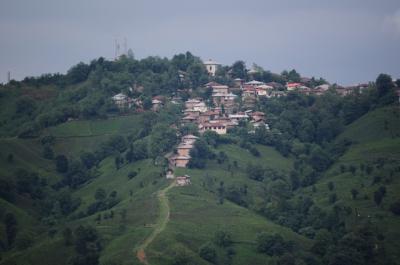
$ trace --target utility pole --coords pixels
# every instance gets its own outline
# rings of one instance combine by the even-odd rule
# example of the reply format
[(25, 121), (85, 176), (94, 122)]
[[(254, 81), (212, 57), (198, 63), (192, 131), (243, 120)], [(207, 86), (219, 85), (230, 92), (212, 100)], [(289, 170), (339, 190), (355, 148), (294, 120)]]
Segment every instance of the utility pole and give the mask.
[(115, 60), (117, 60), (120, 54), (120, 45), (117, 38), (115, 38)]
[(124, 49), (124, 54), (127, 55), (127, 39), (128, 38), (124, 37), (124, 45), (123, 43), (124, 47), (123, 46)]
[(9, 70), (7, 73), (7, 82), (8, 84), (11, 80), (11, 73)]

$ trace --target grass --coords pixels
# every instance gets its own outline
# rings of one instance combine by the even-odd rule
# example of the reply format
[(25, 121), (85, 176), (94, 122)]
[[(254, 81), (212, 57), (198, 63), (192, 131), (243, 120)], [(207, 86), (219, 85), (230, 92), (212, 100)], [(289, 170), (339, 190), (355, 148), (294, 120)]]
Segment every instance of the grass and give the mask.
[[(312, 244), (312, 240), (306, 238), (257, 214), (254, 209), (242, 207), (226, 200), (221, 205), (215, 192), (222, 180), (225, 188), (247, 186), (249, 191), (246, 198), (251, 206), (263, 202), (265, 195), (265, 183), (251, 180), (247, 177), (245, 169), (248, 163), (257, 164), (288, 173), (293, 167), (293, 159), (283, 157), (272, 148), (256, 145), (261, 157), (255, 157), (246, 150), (234, 145), (221, 145), (215, 150), (225, 152), (229, 160), (221, 165), (214, 161), (209, 161), (206, 168), (201, 170), (189, 169), (177, 169), (176, 175), (187, 174), (191, 176), (192, 182), (190, 186), (173, 188), (167, 193), (170, 204), (170, 221), (165, 224), (165, 228), (149, 245), (145, 252), (151, 265), (165, 264), (176, 247), (182, 247), (191, 255), (196, 264), (209, 264), (198, 256), (198, 250), (201, 245), (213, 239), (214, 233), (218, 230), (225, 230), (231, 233), (234, 243), (232, 248), (237, 252), (232, 261), (234, 265), (249, 264), (269, 264), (273, 259), (256, 251), (255, 242), (256, 235), (260, 232), (280, 233), (285, 239), (295, 241), (295, 251), (308, 250)], [(102, 238), (104, 247), (101, 253), (100, 264), (140, 265), (133, 252), (157, 229), (157, 223), (161, 215), (165, 214), (165, 205), (160, 207), (157, 195), (158, 191), (169, 185), (167, 181), (161, 174), (162, 168), (155, 166), (152, 160), (144, 160), (125, 165), (116, 171), (113, 157), (108, 157), (97, 167), (98, 177), (73, 192), (72, 196), (81, 198), (82, 204), (76, 212), (85, 212), (88, 206), (95, 201), (94, 195), (97, 189), (102, 188), (109, 192), (116, 190), (120, 202), (111, 209), (79, 219), (66, 218), (54, 226), (57, 232), (53, 239), (49, 236), (26, 202), (19, 201), (14, 205), (0, 199), (0, 208), (15, 213), (21, 226), (35, 230), (37, 236), (33, 246), (24, 251), (12, 251), (4, 255), (1, 264), (66, 264), (74, 252), (72, 247), (63, 246), (62, 231), (65, 227), (75, 228), (80, 225), (91, 225), (96, 227)], [(299, 190), (297, 195), (310, 195), (317, 205), (325, 209), (332, 208), (328, 201), (328, 195), (336, 191), (339, 203), (345, 204), (353, 208), (353, 214), (347, 220), (348, 226), (360, 221), (353, 215), (356, 207), (363, 221), (368, 219), (380, 228), (386, 238), (389, 254), (399, 259), (400, 238), (400, 223), (398, 218), (388, 211), (389, 204), (399, 199), (400, 177), (397, 172), (390, 178), (390, 171), (397, 166), (400, 155), (399, 124), (396, 109), (384, 108), (370, 113), (348, 126), (343, 134), (338, 137), (351, 139), (354, 143), (351, 147), (326, 173), (316, 184), (317, 191), (313, 193), (310, 187)], [(137, 128), (136, 124), (142, 120), (138, 114), (101, 121), (73, 121), (48, 129), (46, 133), (56, 136), (55, 152), (66, 154), (71, 157), (77, 157), (83, 151), (94, 151), (97, 145), (111, 135), (136, 133)], [(52, 180), (59, 178), (54, 167), (54, 163), (41, 157), (42, 147), (37, 139), (25, 140), (9, 138), (0, 140), (0, 176), (7, 177), (9, 172), (21, 167), (36, 171)], [(358, 170), (354, 177), (350, 172), (340, 173), (340, 165), (363, 164), (367, 165), (382, 157), (388, 160), (383, 169), (374, 171), (371, 176)], [(380, 208), (373, 202), (373, 192), (381, 185), (386, 185), (387, 193)], [(351, 188), (357, 188), (360, 192), (358, 199), (352, 200), (350, 192)], [(217, 247), (220, 264), (225, 264), (224, 257), (225, 250)], [(373, 184), (373, 178), (378, 174), (382, 175), (382, 183)], [(14, 162), (9, 164), (6, 160), (8, 153), (14, 153)], [(335, 191), (329, 191), (327, 184), (332, 181), (335, 185)], [(136, 177), (129, 179), (128, 174), (132, 171), (138, 172)], [(111, 211), (115, 212), (113, 218), (105, 218)], [(388, 120), (386, 127), (382, 124), (381, 119)], [(100, 222), (95, 220), (99, 213), (102, 217)], [(233, 167), (233, 160), (238, 162), (238, 168)], [(0, 226), (0, 230), (4, 236), (4, 227)]]
[(73, 137), (87, 137), (104, 135), (121, 134), (125, 134), (132, 133), (136, 132), (138, 128), (137, 123), (141, 121), (141, 115), (130, 115), (128, 116), (120, 116), (111, 118), (104, 120), (79, 120), (67, 122), (54, 127), (49, 128), (46, 133), (54, 136), (58, 138)]
[[(312, 197), (318, 206), (327, 209), (332, 207), (328, 200), (329, 194), (336, 193), (338, 199), (337, 203), (348, 206), (352, 209), (352, 213), (346, 220), (347, 225), (352, 225), (364, 222), (369, 222), (377, 226), (386, 238), (385, 247), (390, 255), (396, 260), (400, 259), (399, 249), (400, 225), (399, 217), (389, 211), (390, 204), (400, 200), (400, 196), (398, 192), (400, 188), (400, 173), (398, 169), (400, 158), (400, 130), (399, 109), (395, 107), (378, 109), (367, 114), (348, 126), (338, 139), (346, 138), (352, 140), (353, 144), (347, 151), (325, 174), (315, 185), (317, 191), (313, 193), (309, 187), (298, 191), (299, 196), (306, 194)], [(385, 186), (387, 191), (381, 205), (377, 206), (374, 201), (374, 192), (381, 186)], [(355, 175), (348, 171), (342, 173), (340, 169), (341, 164), (347, 167), (351, 165), (357, 167)], [(374, 167), (373, 172), (369, 174), (359, 168), (361, 164)], [(379, 158), (385, 162), (383, 168), (376, 168), (376, 162)], [(356, 199), (352, 199), (351, 192), (352, 188), (358, 190), (359, 194)], [(329, 191), (328, 182), (333, 182), (335, 187), (333, 191)], [(378, 183), (374, 183), (374, 178), (379, 175), (382, 180)], [(388, 123), (386, 130), (384, 124), (385, 119)], [(356, 211), (360, 216), (355, 216)]]
[[(196, 182), (191, 185), (186, 187), (178, 187), (170, 191), (171, 213), (171, 219), (164, 233), (160, 234), (156, 241), (153, 242), (148, 252), (151, 264), (165, 264), (165, 260), (164, 256), (173, 251), (174, 247), (180, 245), (185, 246), (190, 253), (197, 253), (200, 246), (206, 242), (212, 241), (214, 234), (217, 230), (225, 230), (232, 234), (234, 242), (233, 247), (237, 253), (233, 260), (233, 264), (243, 264), (243, 259), (248, 264), (264, 264), (268, 260), (268, 256), (257, 253), (255, 247), (255, 240), (257, 233), (264, 231), (268, 233), (278, 233), (287, 239), (293, 240), (302, 248), (306, 248), (310, 246), (310, 240), (296, 234), (289, 229), (282, 227), (271, 222), (247, 209), (226, 201), (222, 205), (217, 203), (217, 199), (215, 195), (205, 191)], [(204, 264), (204, 262), (195, 257), (196, 261), (200, 264)], [(197, 175), (191, 178), (197, 178)]]

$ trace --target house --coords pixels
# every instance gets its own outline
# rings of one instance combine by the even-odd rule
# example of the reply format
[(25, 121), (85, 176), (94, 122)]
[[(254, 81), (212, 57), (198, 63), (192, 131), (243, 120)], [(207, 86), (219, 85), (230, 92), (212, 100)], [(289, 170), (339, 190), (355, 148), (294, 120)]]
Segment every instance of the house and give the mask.
[(153, 99), (152, 102), (152, 110), (155, 111), (159, 111), (163, 105), (163, 102), (161, 100), (157, 99)]
[(224, 94), (228, 94), (229, 92), (229, 87), (225, 85), (216, 85), (212, 86), (212, 93), (215, 94), (219, 93)]
[(228, 116), (231, 121), (235, 121), (246, 120), (250, 117), (245, 113), (241, 112), (235, 114), (231, 114)]
[(186, 116), (181, 119), (182, 122), (185, 123), (192, 123), (197, 121), (198, 117), (193, 115), (190, 115), (190, 114)]
[(197, 136), (193, 135), (185, 135), (184, 137), (183, 135), (181, 142), (185, 144), (189, 144), (193, 145), (198, 138)]
[(185, 108), (188, 109), (193, 109), (194, 105), (195, 105), (201, 102), (200, 100), (196, 99), (188, 99), (185, 103)]
[(247, 97), (255, 97), (256, 93), (255, 88), (251, 86), (245, 86), (243, 89), (242, 97), (244, 98)]
[(190, 159), (190, 156), (175, 156), (171, 158), (173, 162), (173, 166), (180, 168), (186, 168), (188, 163), (189, 163)]
[(215, 76), (216, 72), (220, 65), (220, 64), (215, 61), (214, 61), (210, 59), (202, 63), (205, 65), (206, 69), (209, 74), (209, 75), (214, 76)]
[(174, 179), (175, 178), (174, 173), (172, 169), (168, 169), (166, 173), (166, 179)]
[(286, 96), (286, 93), (283, 91), (272, 91), (266, 96), (269, 98), (274, 98), (274, 97), (278, 98), (284, 96)]
[(260, 122), (253, 122), (252, 124), (254, 128), (255, 129), (263, 127), (267, 130), (270, 130), (270, 128), (268, 124), (262, 121), (258, 121)]
[(201, 113), (206, 112), (208, 108), (207, 107), (205, 103), (204, 102), (200, 102), (198, 103), (193, 105), (193, 111), (197, 111)]
[(119, 109), (131, 108), (132, 100), (126, 95), (122, 93), (120, 93), (113, 96), (112, 99)]
[(177, 150), (178, 156), (190, 156), (190, 151), (193, 147), (193, 145), (192, 144), (182, 143), (178, 145)]
[(232, 93), (216, 93), (212, 95), (213, 103), (217, 106), (224, 104), (225, 107), (230, 107), (234, 105), (237, 95), (236, 95)]
[(236, 87), (242, 87), (242, 86), (244, 82), (244, 80), (239, 78), (237, 78), (233, 80), (235, 88)]
[(314, 89), (325, 91), (326, 91), (331, 87), (327, 84), (321, 84), (323, 85), (316, 86)]
[(177, 186), (186, 186), (190, 184), (191, 183), (190, 178), (190, 176), (186, 175), (182, 176), (177, 176), (176, 178), (176, 182)]
[(198, 119), (199, 122), (202, 123), (212, 120), (217, 116), (219, 115), (219, 112), (214, 111), (210, 110), (209, 110), (205, 112), (200, 114), (199, 118)]
[(257, 96), (267, 96), (267, 90), (259, 87), (257, 87), (255, 91)]
[(217, 122), (207, 122), (205, 123), (200, 123), (199, 126), (199, 130), (202, 134), (203, 133), (206, 131), (213, 131), (217, 133), (218, 134), (226, 134), (227, 132), (227, 127), (225, 123)]
[(256, 87), (259, 86), (264, 85), (264, 83), (259, 81), (253, 80), (249, 82), (247, 82), (243, 85), (248, 86)]
[(258, 112), (254, 112), (250, 114), (252, 120), (257, 122), (260, 121), (264, 121), (265, 119), (265, 114), (262, 112), (256, 111)]
[(200, 115), (200, 111), (192, 109), (185, 109), (184, 112), (185, 115), (190, 115), (196, 117), (198, 117)]
[(302, 84), (300, 83), (289, 82), (286, 84), (286, 88), (288, 91), (292, 91), (302, 86)]

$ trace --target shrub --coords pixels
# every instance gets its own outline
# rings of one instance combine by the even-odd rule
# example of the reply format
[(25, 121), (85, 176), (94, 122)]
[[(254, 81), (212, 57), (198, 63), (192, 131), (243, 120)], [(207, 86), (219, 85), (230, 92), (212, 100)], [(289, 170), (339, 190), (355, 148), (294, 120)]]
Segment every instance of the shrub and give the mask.
[(210, 242), (208, 242), (200, 247), (199, 252), (199, 256), (205, 260), (209, 262), (214, 263), (216, 262), (217, 254), (215, 249)]

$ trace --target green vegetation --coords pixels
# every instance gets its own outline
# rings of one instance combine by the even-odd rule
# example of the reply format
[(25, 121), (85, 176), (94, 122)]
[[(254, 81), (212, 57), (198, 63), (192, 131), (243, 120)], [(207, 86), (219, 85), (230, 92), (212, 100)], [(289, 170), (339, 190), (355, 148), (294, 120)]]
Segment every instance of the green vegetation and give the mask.
[[(210, 77), (198, 58), (187, 52), (171, 59), (154, 57), (137, 60), (130, 55), (111, 62), (100, 58), (88, 64), (81, 63), (71, 68), (66, 75), (56, 74), (29, 78), (0, 87), (0, 264), (146, 264), (316, 264), (398, 264), (400, 244), (400, 198), (398, 192), (400, 185), (400, 115), (390, 76), (381, 75), (366, 90), (342, 97), (332, 90), (320, 96), (308, 96), (292, 91), (285, 97), (259, 100), (253, 109), (265, 112), (271, 131), (264, 128), (249, 130), (250, 124), (242, 121), (225, 136), (207, 132), (200, 136), (190, 153), (192, 158), (188, 168), (175, 170), (175, 176), (187, 174), (191, 176), (191, 184), (182, 188), (165, 179), (168, 162), (164, 155), (173, 153), (181, 135), (197, 132), (195, 127), (180, 125), (182, 105), (167, 102), (172, 98), (202, 97), (209, 104), (211, 92), (201, 86), (212, 80), (231, 85), (235, 78), (254, 78), (266, 82), (299, 82), (302, 76), (294, 70), (273, 74), (254, 65), (258, 72), (251, 76), (242, 60), (220, 68), (215, 77)], [(121, 92), (143, 103), (127, 109), (118, 108), (110, 98)], [(164, 96), (166, 103), (161, 111), (150, 111), (152, 96)], [(326, 81), (313, 78), (308, 84), (313, 87)]]

